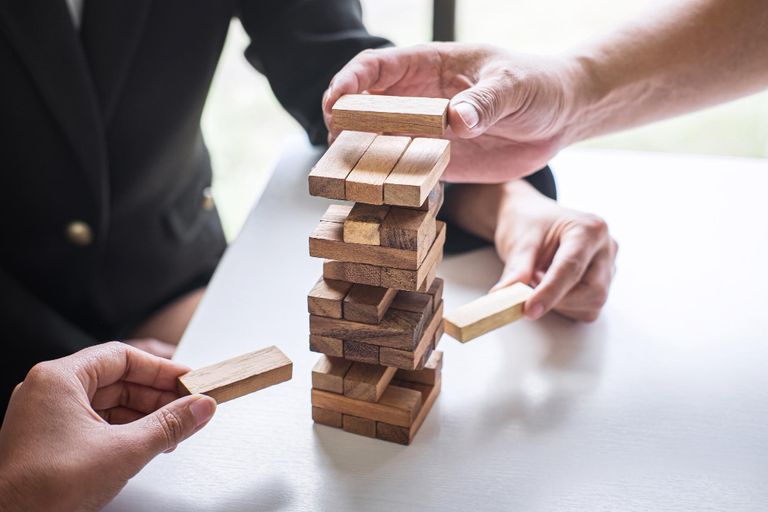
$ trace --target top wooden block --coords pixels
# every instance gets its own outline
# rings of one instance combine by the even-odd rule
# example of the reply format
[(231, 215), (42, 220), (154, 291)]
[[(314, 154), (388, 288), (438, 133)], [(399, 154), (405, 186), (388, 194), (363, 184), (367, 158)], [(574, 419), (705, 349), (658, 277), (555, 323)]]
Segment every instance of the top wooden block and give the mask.
[(333, 127), (338, 130), (351, 130), (384, 133), (442, 136), (447, 126), (447, 111), (450, 100), (440, 98), (402, 97), (364, 94), (366, 95), (344, 95), (333, 105)]
[(513, 285), (484, 296), (457, 309), (445, 315), (445, 332), (461, 342), (465, 342), (518, 319), (523, 315), (523, 305), (533, 292), (532, 288), (522, 283), (515, 283)]

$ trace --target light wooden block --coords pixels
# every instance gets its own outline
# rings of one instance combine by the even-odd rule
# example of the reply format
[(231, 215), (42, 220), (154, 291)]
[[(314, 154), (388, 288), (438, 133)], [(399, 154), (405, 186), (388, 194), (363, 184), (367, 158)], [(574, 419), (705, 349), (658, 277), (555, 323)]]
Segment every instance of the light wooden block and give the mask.
[(435, 334), (443, 320), (443, 305), (442, 301), (423, 331), (422, 336), (414, 349), (410, 351), (396, 348), (382, 347), (379, 352), (379, 363), (386, 366), (392, 366), (403, 369), (415, 370), (419, 369), (424, 360), (425, 354), (434, 349), (434, 344)]
[(331, 204), (327, 208), (323, 215), (321, 216), (321, 220), (329, 222), (344, 223), (344, 222), (350, 213), (353, 207), (352, 205)]
[(389, 309), (379, 324), (372, 324), (310, 315), (310, 334), (320, 336), (364, 343), (407, 350), (412, 350), (420, 339), (427, 321), (430, 317), (417, 313)]
[(346, 186), (345, 182), (347, 177), (376, 137), (376, 134), (347, 131), (341, 133), (334, 142), (311, 170), (308, 177), (309, 191), (310, 195), (334, 199), (344, 200)]
[(381, 135), (376, 138), (363, 155), (355, 167), (346, 178), (346, 200), (377, 205), (383, 204), (383, 186), (386, 178), (397, 163), (411, 141), (410, 137), (402, 137)]
[(389, 385), (378, 402), (369, 402), (350, 398), (345, 396), (316, 389), (312, 389), (312, 406), (339, 412), (343, 414), (360, 417), (406, 427), (412, 425), (422, 404), (422, 394), (412, 389)]
[(432, 245), (436, 235), (436, 218), (433, 212), (416, 210), (399, 207), (391, 207), (388, 214), (380, 224), (378, 233), (381, 246), (410, 250), (416, 250), (421, 245)]
[(441, 98), (403, 97), (366, 94), (354, 95), (341, 96), (332, 107), (333, 127), (337, 130), (355, 130), (391, 133), (443, 136), (447, 125), (447, 112), (449, 100)]
[(386, 179), (384, 186), (384, 204), (398, 206), (420, 207), (437, 184), (450, 159), (450, 142), (443, 139), (418, 138), (413, 140), (395, 167)]
[(437, 230), (437, 234), (422, 263), (416, 270), (412, 270), (388, 267), (381, 268), (381, 286), (402, 290), (421, 291), (425, 291), (429, 289), (435, 277), (437, 267), (442, 260), (446, 234), (445, 223), (438, 221), (436, 226)]
[(409, 386), (422, 394), (422, 404), (416, 417), (410, 427), (405, 427), (387, 423), (388, 422), (376, 422), (377, 429), (376, 436), (379, 439), (400, 444), (408, 445), (412, 443), (414, 438), (423, 424), (441, 391), (441, 378), (438, 377), (437, 381), (433, 386), (416, 383), (397, 383), (404, 386)]
[(327, 280), (321, 277), (317, 282), (308, 295), (308, 312), (315, 315), (324, 316), (335, 318), (343, 318), (343, 301), (352, 287), (351, 283), (341, 281)]
[(189, 372), (178, 378), (178, 386), (181, 394), (205, 394), (215, 399), (219, 404), (291, 379), (292, 375), (292, 362), (275, 345), (257, 351), (239, 356), (213, 365)]
[(379, 324), (382, 320), (389, 307), (397, 294), (397, 290), (393, 289), (357, 284), (353, 284), (343, 301), (343, 319), (371, 324)]
[[(355, 434), (373, 438), (376, 438), (376, 422), (373, 420), (356, 416), (346, 415), (342, 415), (342, 427), (344, 431)], [(400, 429), (405, 427), (396, 427)]]
[(316, 352), (336, 357), (344, 357), (343, 346), (343, 340), (324, 336), (310, 335), (310, 351)]
[(379, 365), (379, 358), (380, 346), (348, 340), (344, 340), (343, 344), (344, 350), (344, 358), (353, 361), (375, 365)]
[(466, 342), (518, 319), (523, 315), (523, 306), (533, 292), (532, 288), (522, 283), (515, 283), (513, 285), (484, 296), (453, 311), (445, 317), (445, 332), (461, 342)]
[(314, 422), (320, 424), (336, 428), (342, 428), (343, 422), (342, 414), (338, 412), (313, 406), (312, 409), (312, 417)]
[(342, 358), (323, 355), (318, 360), (312, 370), (312, 387), (331, 392), (340, 393), (344, 393), (344, 379), (348, 371), (353, 363)]
[[(390, 367), (360, 363), (357, 362), (351, 365), (344, 378), (343, 383), (343, 394), (351, 398), (373, 402), (377, 402), (381, 397), (387, 387), (397, 371), (395, 367)], [(312, 386), (318, 389), (318, 386)]]
[(332, 260), (325, 260), (323, 264), (323, 277), (327, 279), (333, 279), (345, 281), (352, 283), (374, 286), (381, 286), (381, 276), (382, 268), (374, 265), (363, 264)]
[(381, 225), (389, 212), (389, 207), (385, 206), (379, 206), (361, 203), (357, 203), (352, 208), (348, 215), (343, 221), (343, 242), (350, 243), (372, 245), (380, 245), (380, 233)]
[(401, 369), (397, 370), (394, 378), (398, 380), (413, 382), (429, 385), (434, 385), (441, 374), (443, 363), (443, 352), (439, 351), (434, 351), (428, 359), (423, 368), (419, 370), (405, 370)]
[(444, 185), (439, 181), (422, 205), (418, 207), (405, 207), (422, 211), (433, 211), (437, 214), (442, 206), (444, 201)]

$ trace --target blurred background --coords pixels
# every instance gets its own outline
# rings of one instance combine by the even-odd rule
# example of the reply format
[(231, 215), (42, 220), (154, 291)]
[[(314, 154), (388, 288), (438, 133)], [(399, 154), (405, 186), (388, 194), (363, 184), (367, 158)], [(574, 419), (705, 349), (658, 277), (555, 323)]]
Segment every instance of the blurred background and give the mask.
[[(242, 54), (249, 40), (239, 23), (234, 20), (203, 116), (203, 128), (214, 164), (214, 192), (227, 236), (231, 240), (240, 229), (286, 139), (303, 133), (297, 123), (284, 112), (271, 93), (267, 81), (248, 64)], [(523, 52), (556, 54), (659, 6), (652, 0), (535, 0), (457, 0), (456, 35), (458, 41), (486, 42)], [(599, 138), (582, 144), (587, 147), (709, 154), (768, 158), (768, 93), (763, 93), (723, 106), (608, 137)], [(371, 32), (387, 37), (399, 45), (408, 45), (431, 40), (433, 0), (362, 0), (366, 24)]]

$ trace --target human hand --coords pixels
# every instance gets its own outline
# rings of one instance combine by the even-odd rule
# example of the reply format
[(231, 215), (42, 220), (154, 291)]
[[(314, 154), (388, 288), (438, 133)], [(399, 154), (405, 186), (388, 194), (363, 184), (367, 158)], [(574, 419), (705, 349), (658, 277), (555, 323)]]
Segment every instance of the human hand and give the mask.
[(169, 343), (152, 338), (139, 338), (135, 339), (125, 340), (124, 343), (153, 355), (167, 359), (171, 359), (177, 346)]
[(323, 107), (326, 124), (331, 130), (331, 140), (336, 134), (332, 129), (332, 105), (344, 94), (368, 93), (394, 95), (451, 98), (448, 114), (448, 138), (452, 140), (451, 162), (442, 178), (448, 182), (501, 183), (530, 174), (543, 166), (567, 141), (569, 122), (575, 103), (575, 77), (581, 72), (571, 60), (511, 53), (492, 46), (455, 43), (431, 43), (407, 48), (391, 48), (363, 51), (350, 61), (333, 79), (324, 96)]
[(36, 365), (12, 394), (0, 434), (0, 510), (95, 510), (101, 508), (116, 495), (126, 482), (158, 454), (170, 451), (205, 425), (215, 413), (216, 402), (211, 398), (197, 394), (180, 398), (176, 389), (176, 378), (189, 370), (176, 363), (153, 356), (122, 343), (113, 342), (89, 348), (68, 357)]

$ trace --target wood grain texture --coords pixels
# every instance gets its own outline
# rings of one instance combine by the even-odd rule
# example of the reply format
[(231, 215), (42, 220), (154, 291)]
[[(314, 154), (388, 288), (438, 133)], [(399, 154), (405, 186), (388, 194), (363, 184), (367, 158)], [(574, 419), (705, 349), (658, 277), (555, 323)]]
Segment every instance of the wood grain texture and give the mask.
[(484, 296), (457, 309), (450, 312), (445, 318), (445, 332), (461, 342), (467, 342), (490, 331), (514, 321), (522, 317), (524, 302), (533, 294), (533, 289), (522, 283), (516, 283), (510, 286)]
[(344, 431), (355, 434), (373, 438), (376, 438), (376, 422), (373, 420), (345, 414), (346, 415), (342, 415), (342, 427)]
[(379, 364), (379, 358), (380, 346), (348, 340), (343, 341), (344, 358), (353, 361), (375, 365)]
[(239, 356), (213, 365), (192, 371), (178, 378), (178, 386), (181, 394), (204, 394), (214, 398), (219, 404), (291, 379), (292, 375), (292, 362), (275, 345), (257, 351)]
[(336, 428), (342, 428), (343, 422), (342, 414), (338, 412), (318, 407), (312, 406), (312, 420), (316, 423)]
[(375, 138), (377, 134), (351, 131), (345, 131), (340, 134), (334, 142), (311, 170), (308, 177), (309, 191), (310, 195), (343, 200), (345, 199), (345, 180)]
[(359, 284), (353, 284), (343, 301), (343, 319), (370, 324), (379, 324), (382, 320), (389, 307), (397, 294), (397, 290), (388, 288), (370, 286)]
[(380, 231), (382, 223), (389, 212), (389, 207), (385, 206), (379, 206), (361, 203), (357, 203), (351, 209), (348, 215), (343, 221), (343, 241), (347, 243), (351, 243), (371, 245), (380, 245)]
[(379, 439), (400, 444), (408, 445), (412, 443), (416, 435), (427, 417), (439, 395), (441, 390), (441, 378), (439, 376), (437, 382), (432, 386), (415, 383), (398, 383), (404, 386), (409, 386), (422, 393), (422, 405), (410, 428), (381, 422), (376, 423), (377, 430), (375, 436)]
[(396, 372), (395, 379), (403, 381), (413, 382), (430, 385), (434, 385), (442, 372), (443, 362), (443, 352), (439, 351), (434, 351), (425, 363), (423, 368), (419, 370), (406, 370), (400, 369)]
[(379, 324), (371, 324), (310, 315), (310, 334), (313, 335), (372, 344), (380, 346), (412, 350), (420, 339), (429, 317), (418, 313), (389, 309)]
[(323, 263), (323, 277), (327, 279), (333, 279), (345, 281), (352, 283), (374, 286), (381, 286), (381, 276), (382, 268), (374, 265), (363, 264), (339, 261), (335, 260), (325, 260)]
[(431, 246), (436, 236), (436, 218), (433, 212), (409, 209), (400, 207), (391, 207), (388, 214), (381, 222), (377, 232), (381, 246), (411, 250), (416, 250), (421, 244)]
[(349, 94), (341, 97), (332, 107), (333, 127), (337, 130), (358, 130), (375, 132), (443, 136), (447, 123), (447, 112), (449, 100), (440, 98), (404, 97), (364, 94), (356, 95)]
[(439, 181), (427, 197), (423, 204), (417, 207), (403, 207), (423, 211), (434, 211), (436, 215), (438, 213), (444, 202), (444, 185)]
[(350, 283), (341, 281), (327, 280), (321, 277), (316, 283), (308, 295), (308, 312), (315, 315), (324, 316), (335, 318), (343, 318), (343, 301), (352, 287)]
[(437, 221), (437, 234), (435, 240), (429, 249), (421, 265), (415, 271), (411, 270), (387, 267), (382, 268), (381, 273), (381, 286), (402, 290), (421, 291), (426, 291), (431, 286), (436, 274), (436, 268), (442, 260), (446, 234), (445, 223)]
[(425, 354), (434, 349), (434, 344), (435, 334), (443, 320), (443, 306), (441, 302), (424, 330), (421, 338), (416, 346), (413, 350), (408, 350), (386, 347), (382, 347), (379, 352), (379, 363), (386, 366), (392, 366), (403, 369), (415, 370), (420, 369), (421, 365), (425, 363)]
[(310, 351), (316, 352), (336, 357), (344, 357), (343, 346), (343, 340), (322, 336), (310, 335), (310, 341), (309, 345)]
[(413, 140), (395, 167), (386, 179), (384, 186), (384, 205), (420, 207), (437, 184), (450, 159), (450, 142), (443, 139), (418, 138)]
[(316, 389), (312, 389), (312, 406), (339, 412), (344, 414), (366, 418), (376, 421), (382, 421), (390, 424), (407, 427), (413, 424), (422, 403), (422, 393), (409, 388), (389, 385), (378, 402), (369, 402), (350, 398), (345, 396)]
[(312, 370), (312, 387), (331, 392), (340, 393), (344, 393), (344, 379), (353, 363), (342, 358), (323, 355), (318, 360)]
[(439, 278), (435, 278), (432, 283), (427, 292), (429, 295), (433, 297), (433, 303), (435, 310), (442, 299), (444, 290), (444, 283), (443, 279)]
[(433, 302), (433, 296), (428, 293), (424, 293), (408, 291), (398, 291), (395, 298), (389, 308), (397, 310), (414, 312), (423, 314), (430, 318), (435, 309)]
[(380, 399), (386, 388), (394, 376), (397, 370), (396, 368), (362, 363), (353, 363), (345, 375), (343, 382), (343, 394), (354, 399), (376, 402)]
[(350, 205), (330, 204), (327, 208), (321, 217), (321, 220), (330, 222), (343, 223), (346, 219), (354, 206)]
[(381, 135), (376, 138), (363, 155), (358, 163), (346, 178), (346, 200), (375, 205), (383, 205), (383, 186), (386, 178), (397, 163), (411, 141), (411, 137), (402, 137)]

